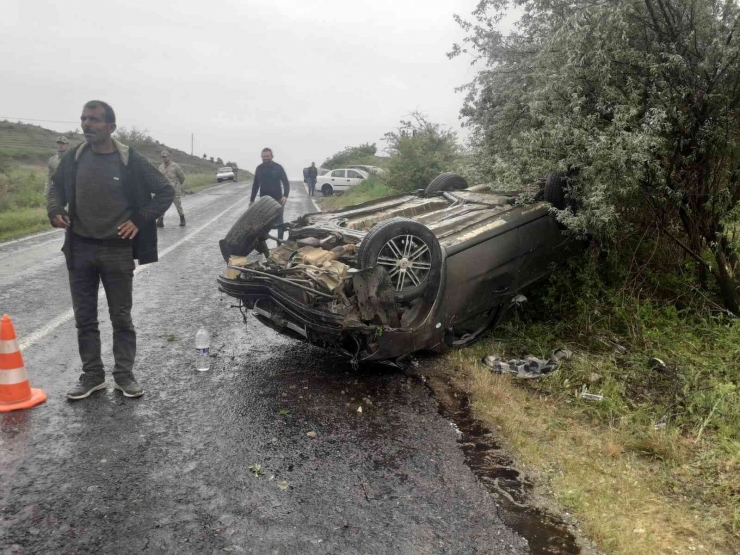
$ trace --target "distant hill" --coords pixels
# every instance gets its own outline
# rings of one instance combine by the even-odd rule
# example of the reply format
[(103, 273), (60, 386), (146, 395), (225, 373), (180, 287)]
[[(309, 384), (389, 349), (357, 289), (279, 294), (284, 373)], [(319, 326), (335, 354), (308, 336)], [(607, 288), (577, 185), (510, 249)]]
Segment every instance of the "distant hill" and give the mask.
[[(58, 136), (63, 135), (70, 141), (70, 146), (76, 145), (84, 141), (84, 136), (76, 132), (70, 132), (62, 133), (36, 125), (21, 123), (14, 123), (6, 120), (0, 122), (0, 155), (5, 154), (21, 165), (45, 167), (48, 158), (57, 151), (55, 142)], [(121, 141), (135, 149), (157, 166), (161, 163), (161, 150), (165, 149), (170, 152), (172, 160), (180, 165), (186, 173), (215, 174), (219, 164), (187, 153), (176, 148), (165, 145), (156, 141)], [(252, 173), (240, 169), (240, 176), (249, 177)]]

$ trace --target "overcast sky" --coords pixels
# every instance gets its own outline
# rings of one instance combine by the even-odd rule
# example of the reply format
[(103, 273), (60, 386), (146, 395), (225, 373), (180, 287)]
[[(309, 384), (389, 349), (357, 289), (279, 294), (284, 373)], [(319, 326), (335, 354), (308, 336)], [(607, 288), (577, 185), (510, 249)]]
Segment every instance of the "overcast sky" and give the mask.
[[(85, 101), (95, 98), (109, 102), (116, 111), (119, 126), (146, 128), (155, 139), (189, 152), (191, 132), (195, 134), (195, 153), (234, 160), (243, 168), (254, 170), (262, 147), (270, 145), (290, 176), (297, 176), (313, 160), (319, 165), (325, 158), (348, 145), (375, 141), (382, 150), (381, 136), (412, 110), (419, 109), (434, 121), (459, 129), (458, 113), (464, 96), (453, 89), (471, 80), (475, 71), (466, 59), (447, 60), (445, 53), (464, 36), (452, 18), (454, 12), (466, 16), (473, 10), (478, 0), (270, 0), (180, 0), (172, 3), (159, 0), (72, 0), (66, 1), (0, 0), (0, 116), (21, 119), (77, 121)], [(63, 132), (76, 126), (71, 123), (34, 122)]]

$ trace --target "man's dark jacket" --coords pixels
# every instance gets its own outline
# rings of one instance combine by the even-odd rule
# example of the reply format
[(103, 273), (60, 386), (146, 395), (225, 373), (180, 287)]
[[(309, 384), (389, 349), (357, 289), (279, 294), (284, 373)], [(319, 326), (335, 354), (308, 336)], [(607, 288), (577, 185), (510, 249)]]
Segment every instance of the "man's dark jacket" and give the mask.
[(283, 196), (288, 197), (290, 190), (290, 184), (286, 174), (282, 166), (272, 161), (258, 165), (255, 173), (250, 201), (254, 202), (258, 192), (262, 196), (270, 196), (279, 202)]
[[(131, 221), (140, 229), (133, 241), (134, 258), (138, 260), (140, 265), (158, 261), (156, 219), (165, 213), (170, 206), (175, 196), (174, 189), (167, 179), (145, 158), (133, 149), (114, 140), (114, 145), (120, 157), (122, 183), (132, 211)], [(66, 153), (53, 176), (48, 198), (48, 215), (51, 222), (56, 215), (68, 215), (73, 222), (75, 213), (75, 197), (78, 165), (82, 152), (88, 147), (87, 143), (83, 143)], [(67, 228), (63, 250), (66, 256), (68, 268), (71, 269), (71, 245), (75, 237), (72, 230)]]
[(319, 169), (314, 166), (310, 166), (307, 170), (307, 177), (310, 178), (316, 179), (318, 174), (318, 170)]

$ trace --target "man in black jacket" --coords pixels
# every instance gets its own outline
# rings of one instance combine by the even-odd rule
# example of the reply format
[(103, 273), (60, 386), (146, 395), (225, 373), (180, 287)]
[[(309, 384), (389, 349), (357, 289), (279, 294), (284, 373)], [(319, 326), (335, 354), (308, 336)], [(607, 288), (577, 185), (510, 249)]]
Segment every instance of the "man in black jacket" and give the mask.
[[(290, 184), (286, 174), (282, 166), (273, 161), (273, 154), (271, 148), (264, 148), (261, 153), (262, 163), (256, 168), (250, 200), (250, 205), (254, 202), (258, 192), (261, 196), (270, 196), (285, 206), (290, 190)], [(279, 225), (283, 223), (283, 212), (274, 224)], [(284, 233), (284, 229), (280, 228), (278, 232), (278, 238), (283, 239)]]
[(157, 261), (157, 234), (155, 222), (169, 207), (176, 193), (166, 178), (139, 153), (110, 137), (116, 128), (115, 113), (109, 105), (101, 101), (90, 101), (82, 108), (81, 125), (86, 141), (69, 152), (61, 161), (53, 176), (48, 198), (48, 215), (52, 226), (67, 229), (63, 249), (66, 258), (83, 372), (78, 383), (67, 394), (68, 399), (81, 399), (105, 387), (105, 373), (102, 360), (97, 308), (99, 284), (102, 280), (108, 302), (113, 331), (114, 376), (115, 387), (127, 397), (140, 397), (144, 391), (134, 378), (133, 369), (136, 351), (136, 336), (131, 316), (134, 258), (143, 264)]
[(310, 167), (307, 169), (309, 194), (310, 196), (314, 196), (315, 188), (317, 180), (318, 170), (315, 165), (315, 162), (312, 162)]

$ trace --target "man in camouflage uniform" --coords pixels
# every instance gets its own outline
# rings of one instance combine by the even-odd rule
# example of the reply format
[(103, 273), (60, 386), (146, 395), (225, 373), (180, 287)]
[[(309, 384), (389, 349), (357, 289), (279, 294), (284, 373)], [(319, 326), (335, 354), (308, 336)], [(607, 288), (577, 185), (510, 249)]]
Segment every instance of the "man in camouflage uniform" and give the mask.
[[(163, 150), (161, 153), (163, 162), (159, 167), (159, 171), (166, 177), (175, 190), (174, 204), (180, 217), (180, 226), (186, 226), (184, 213), (180, 199), (185, 179), (185, 174), (177, 163), (171, 162), (169, 151)], [(157, 227), (164, 227), (163, 220), (163, 215), (157, 221)]]
[(57, 154), (50, 157), (47, 164), (48, 168), (48, 172), (44, 194), (46, 199), (51, 185), (51, 180), (57, 168), (62, 157), (67, 150), (69, 142), (67, 138), (63, 136), (59, 136), (56, 141), (57, 147)]

